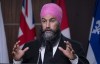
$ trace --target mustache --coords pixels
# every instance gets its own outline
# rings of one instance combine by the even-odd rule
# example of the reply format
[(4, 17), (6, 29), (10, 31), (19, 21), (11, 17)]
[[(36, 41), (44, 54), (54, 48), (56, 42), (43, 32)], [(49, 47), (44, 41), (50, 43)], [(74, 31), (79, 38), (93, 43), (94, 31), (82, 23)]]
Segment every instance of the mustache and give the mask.
[(45, 32), (48, 31), (55, 32), (55, 31), (49, 28), (47, 28), (43, 31)]

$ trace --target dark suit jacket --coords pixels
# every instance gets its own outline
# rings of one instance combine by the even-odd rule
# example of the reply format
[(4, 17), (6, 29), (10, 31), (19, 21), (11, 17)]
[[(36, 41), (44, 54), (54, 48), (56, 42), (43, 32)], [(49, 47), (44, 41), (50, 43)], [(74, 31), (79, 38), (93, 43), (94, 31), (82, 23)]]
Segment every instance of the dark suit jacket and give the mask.
[[(39, 54), (39, 49), (41, 45), (41, 41), (37, 39), (38, 40), (32, 41), (24, 45), (23, 50), (25, 47), (29, 47), (29, 50), (24, 54), (23, 59), (23, 63), (37, 63), (38, 58)], [(72, 45), (72, 46), (75, 51), (75, 52), (78, 56), (79, 57), (78, 64), (89, 64), (89, 63), (85, 57), (84, 56), (84, 52), (82, 48), (79, 43), (78, 43), (75, 41), (69, 39), (63, 36), (61, 36), (61, 39), (58, 46), (60, 46), (65, 49), (66, 47), (66, 43), (65, 45), (64, 41), (69, 41)], [(56, 52), (53, 59), (52, 58), (52, 63), (55, 64), (71, 64), (70, 60), (57, 48)]]

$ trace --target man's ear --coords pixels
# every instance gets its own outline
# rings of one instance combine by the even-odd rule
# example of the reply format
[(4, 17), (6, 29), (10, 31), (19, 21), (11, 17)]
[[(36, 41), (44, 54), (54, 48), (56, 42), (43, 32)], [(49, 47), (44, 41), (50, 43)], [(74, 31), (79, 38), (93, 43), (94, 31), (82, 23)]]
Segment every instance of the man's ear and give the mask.
[(40, 25), (38, 31), (39, 31), (39, 35), (41, 35), (43, 32), (42, 25)]
[(57, 25), (58, 29), (60, 29), (61, 25), (58, 21)]

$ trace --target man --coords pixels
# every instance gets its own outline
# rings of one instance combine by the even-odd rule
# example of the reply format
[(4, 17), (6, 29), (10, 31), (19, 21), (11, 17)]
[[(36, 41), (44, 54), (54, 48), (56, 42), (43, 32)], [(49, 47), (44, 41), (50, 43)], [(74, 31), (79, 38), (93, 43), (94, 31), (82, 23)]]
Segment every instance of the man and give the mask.
[(65, 37), (61, 34), (60, 27), (61, 22), (62, 18), (62, 10), (57, 4), (51, 3), (47, 3), (49, 4), (46, 4), (42, 7), (40, 15), (41, 19), (41, 23), (42, 27), (41, 33), (42, 33), (40, 38), (34, 41), (28, 42), (30, 43), (25, 44), (22, 50), (20, 49), (18, 43), (21, 41), (19, 41), (14, 45), (13, 52), (12, 51), (13, 55), (14, 63), (30, 63), (45, 64), (89, 64), (89, 63), (84, 56), (84, 53), (80, 45), (75, 41), (69, 39)]

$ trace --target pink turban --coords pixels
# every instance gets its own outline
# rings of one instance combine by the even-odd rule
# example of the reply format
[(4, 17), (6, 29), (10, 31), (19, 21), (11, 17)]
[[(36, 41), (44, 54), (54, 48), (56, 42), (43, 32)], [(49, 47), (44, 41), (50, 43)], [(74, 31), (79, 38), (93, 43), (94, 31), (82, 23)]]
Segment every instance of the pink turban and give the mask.
[(57, 4), (51, 3), (47, 3), (49, 4), (45, 4), (42, 8), (40, 14), (41, 19), (42, 18), (47, 15), (51, 15), (55, 17), (59, 23), (61, 23), (62, 17), (62, 10)]

